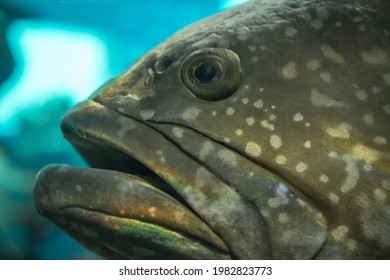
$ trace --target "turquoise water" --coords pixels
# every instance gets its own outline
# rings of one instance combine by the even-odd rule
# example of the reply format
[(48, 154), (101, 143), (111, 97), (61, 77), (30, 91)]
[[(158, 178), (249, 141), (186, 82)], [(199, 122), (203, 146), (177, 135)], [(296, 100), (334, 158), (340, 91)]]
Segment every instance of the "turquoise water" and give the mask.
[(189, 0), (185, 1), (167, 0), (132, 1), (122, 0), (0, 0), (0, 7), (0, 259), (93, 259), (97, 257), (82, 248), (48, 221), (37, 214), (33, 205), (32, 192), (33, 181), (38, 170), (49, 163), (65, 163), (78, 166), (86, 166), (83, 161), (63, 138), (59, 129), (59, 123), (62, 116), (74, 103), (84, 99), (107, 80), (121, 72), (135, 59), (179, 29), (194, 21), (215, 13), (240, 1), (214, 0)]

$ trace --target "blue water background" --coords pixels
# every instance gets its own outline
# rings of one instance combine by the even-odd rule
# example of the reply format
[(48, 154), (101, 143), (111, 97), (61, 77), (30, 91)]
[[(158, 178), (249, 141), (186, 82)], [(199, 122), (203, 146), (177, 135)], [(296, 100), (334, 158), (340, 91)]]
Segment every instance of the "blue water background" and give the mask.
[(63, 138), (59, 128), (59, 123), (63, 114), (76, 102), (85, 98), (94, 90), (110, 78), (121, 72), (134, 60), (179, 29), (190, 23), (220, 11), (233, 1), (219, 0), (131, 0), (0, 0), (0, 259), (94, 259), (98, 257), (81, 247), (46, 219), (38, 215), (33, 205), (32, 188), (35, 176), (39, 169), (50, 163), (63, 163), (79, 166), (86, 166), (83, 161)]

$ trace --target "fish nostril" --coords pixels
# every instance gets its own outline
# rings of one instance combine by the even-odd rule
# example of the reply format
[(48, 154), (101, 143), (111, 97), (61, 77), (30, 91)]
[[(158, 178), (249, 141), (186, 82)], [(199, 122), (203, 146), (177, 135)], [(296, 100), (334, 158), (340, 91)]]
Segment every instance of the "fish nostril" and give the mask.
[(174, 62), (169, 58), (163, 58), (159, 60), (155, 63), (154, 70), (155, 70), (157, 74), (162, 74), (165, 70), (166, 72), (167, 68)]
[(152, 68), (150, 68), (146, 71), (148, 72), (146, 77), (144, 81), (145, 86), (147, 87), (151, 87), (154, 83), (156, 81), (156, 77), (155, 73), (156, 74)]

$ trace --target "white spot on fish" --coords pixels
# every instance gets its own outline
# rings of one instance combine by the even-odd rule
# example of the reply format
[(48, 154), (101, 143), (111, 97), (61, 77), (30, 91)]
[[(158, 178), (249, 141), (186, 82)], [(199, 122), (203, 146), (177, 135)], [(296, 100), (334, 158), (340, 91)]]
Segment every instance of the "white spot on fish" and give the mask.
[(298, 122), (303, 120), (303, 115), (300, 113), (296, 113), (293, 118), (294, 120), (294, 121)]
[(188, 121), (192, 121), (197, 119), (198, 116), (201, 111), (201, 110), (195, 107), (188, 107), (184, 112), (182, 116), (184, 120)]
[(154, 110), (141, 110), (140, 113), (141, 118), (145, 120), (152, 118), (154, 116), (155, 112)]
[(371, 164), (365, 164), (363, 167), (364, 170), (368, 172), (370, 172), (374, 169), (373, 168)]
[(178, 138), (182, 138), (183, 136), (184, 129), (183, 131), (183, 129), (178, 127), (174, 127), (172, 130), (174, 136)]
[(347, 139), (350, 137), (350, 132), (352, 128), (348, 123), (342, 123), (336, 127), (333, 128), (331, 127), (326, 128), (326, 133), (332, 137), (338, 138), (342, 138)]
[(366, 125), (370, 125), (370, 126), (374, 124), (374, 118), (372, 114), (370, 113), (365, 113), (363, 116), (363, 121)]
[(262, 108), (264, 104), (262, 100), (261, 99), (257, 100), (256, 102), (254, 102), (253, 106), (257, 108)]
[(311, 147), (311, 142), (312, 141), (308, 140), (304, 142), (304, 147), (308, 149), (312, 148)]
[(300, 173), (301, 173), (307, 170), (308, 166), (308, 165), (302, 162), (299, 162), (296, 166), (296, 171)]
[(328, 183), (329, 181), (329, 177), (327, 175), (323, 174), (321, 174), (319, 178), (320, 181), (324, 183)]
[(270, 138), (270, 142), (271, 146), (275, 149), (279, 149), (282, 145), (282, 141), (280, 137), (277, 135), (272, 135)]
[(218, 47), (223, 48), (229, 48), (230, 46), (229, 42), (226, 42), (228, 41), (224, 38), (221, 38), (217, 43)]
[(386, 200), (387, 196), (387, 195), (382, 189), (378, 188), (374, 190), (374, 194), (377, 200), (385, 202), (384, 201)]
[(270, 120), (272, 121), (276, 119), (276, 116), (274, 114), (270, 114), (269, 117)]
[(230, 143), (231, 139), (230, 141), (230, 138), (226, 137), (223, 138), (225, 139), (223, 139), (225, 143)]
[(382, 88), (380, 87), (372, 87), (371, 89), (374, 94), (377, 94), (381, 92), (382, 90)]
[(387, 190), (390, 190), (390, 180), (382, 180), (382, 187)]
[(363, 24), (359, 25), (359, 28), (358, 28), (360, 32), (365, 32), (366, 30), (366, 26)]
[(384, 107), (382, 107), (385, 113), (390, 114), (390, 105), (386, 105), (388, 104), (384, 105), (382, 106)]
[(376, 65), (381, 64), (388, 64), (389, 62), (389, 54), (385, 51), (382, 50), (378, 48), (373, 48), (368, 51), (364, 52), (362, 52), (362, 58), (365, 63)]
[(212, 111), (212, 116), (216, 116), (217, 114), (217, 112), (216, 111)]
[(248, 155), (249, 155), (253, 157), (257, 157), (261, 155), (262, 151), (261, 146), (254, 142), (250, 141), (246, 144), (245, 151)]
[(261, 210), (260, 212), (263, 217), (269, 217), (270, 214), (268, 210)]
[(246, 122), (248, 126), (252, 126), (255, 122), (254, 118), (252, 117), (250, 117), (246, 119)]
[(287, 158), (283, 155), (277, 155), (275, 159), (275, 162), (280, 165), (282, 165), (286, 163), (287, 162)]
[(334, 62), (339, 64), (343, 64), (345, 61), (344, 57), (337, 53), (331, 47), (327, 45), (323, 45), (320, 47), (325, 57), (329, 58), (330, 59)]
[(263, 120), (262, 119), (261, 124), (264, 128), (270, 129), (268, 130), (272, 131), (274, 130), (274, 125), (268, 122), (268, 120)]
[(352, 151), (352, 155), (353, 154), (355, 158), (358, 158), (365, 161), (366, 162), (371, 163), (378, 160), (382, 157), (382, 153), (376, 150), (370, 148), (362, 144), (357, 144), (353, 147)]
[(238, 28), (237, 33), (237, 39), (241, 41), (246, 41), (249, 36), (249, 31), (250, 31), (248, 27), (246, 26), (242, 26)]
[(231, 107), (228, 107), (226, 111), (226, 114), (230, 116), (234, 114), (235, 113), (235, 109)]
[(294, 79), (297, 77), (297, 71), (295, 62), (291, 61), (290, 60), (282, 69), (282, 73), (285, 78), (289, 80)]
[(226, 149), (221, 149), (223, 150), (219, 150), (217, 155), (224, 163), (228, 165), (233, 166), (237, 165), (237, 158), (235, 153), (231, 151)]
[(331, 235), (336, 241), (340, 242), (344, 242), (347, 234), (349, 230), (349, 228), (344, 225), (340, 225), (331, 231)]
[(288, 220), (288, 215), (285, 213), (280, 213), (278, 216), (278, 222), (282, 223), (286, 223)]
[(257, 63), (259, 59), (257, 58), (259, 57), (255, 56), (251, 58), (251, 60), (253, 63)]
[(148, 207), (148, 212), (151, 217), (155, 217), (156, 215), (156, 211), (157, 211), (156, 207), (150, 207), (149, 209)]
[(248, 48), (251, 52), (255, 52), (257, 48), (256, 47), (255, 45), (249, 45)]
[(306, 64), (306, 67), (310, 70), (315, 71), (319, 69), (321, 65), (319, 60), (310, 60), (312, 61), (308, 61)]
[(341, 27), (342, 25), (342, 23), (338, 21), (337, 22), (336, 21), (334, 25), (337, 27)]
[(82, 188), (80, 185), (76, 185), (76, 189), (78, 192), (82, 192), (83, 189)]
[(354, 23), (358, 23), (362, 21), (363, 19), (360, 17), (354, 17), (353, 20)]
[(335, 152), (333, 152), (334, 158), (341, 160), (343, 160), (346, 164), (345, 170), (347, 174), (345, 181), (341, 186), (340, 188), (341, 192), (345, 193), (348, 192), (354, 188), (355, 188), (360, 176), (359, 171), (354, 160), (346, 155), (340, 156)]
[(199, 152), (199, 159), (203, 161), (207, 158), (210, 153), (210, 152), (214, 150), (214, 145), (209, 141), (205, 141), (202, 146), (201, 150)]
[(312, 89), (311, 92), (311, 101), (314, 106), (321, 107), (342, 107), (346, 104), (343, 102), (334, 100), (323, 94), (317, 89)]
[(303, 10), (299, 15), (299, 17), (300, 17), (306, 20), (306, 21), (310, 21), (312, 20), (312, 16), (307, 10)]
[(390, 86), (390, 73), (385, 73), (383, 76), (384, 83), (388, 86)]
[(367, 94), (365, 90), (359, 90), (355, 92), (356, 97), (361, 101), (363, 101), (367, 100), (368, 95)]
[(275, 197), (268, 199), (267, 203), (269, 207), (273, 208), (277, 208), (281, 205), (287, 204), (288, 202), (288, 200), (286, 196), (285, 195), (280, 197)]
[(241, 129), (237, 129), (235, 132), (235, 133), (237, 136), (241, 136), (243, 134), (243, 130)]
[(331, 74), (328, 72), (322, 71), (324, 72), (320, 72), (320, 77), (324, 82), (329, 83), (331, 82)]
[(292, 37), (294, 36), (298, 33), (297, 29), (296, 29), (293, 27), (287, 27), (285, 31), (285, 35), (288, 37)]
[(377, 136), (374, 138), (374, 142), (379, 145), (384, 145), (388, 143), (386, 138), (381, 136)]
[(164, 152), (160, 150), (159, 150), (155, 153), (160, 157), (160, 161), (163, 163), (165, 163), (166, 160), (164, 156)]
[(329, 192), (328, 199), (334, 204), (339, 204), (339, 198), (335, 193), (331, 192), (330, 194)]
[(319, 19), (315, 19), (311, 21), (310, 24), (313, 28), (318, 30), (319, 29), (323, 26), (323, 21)]
[(118, 137), (120, 138), (124, 138), (126, 133), (130, 130), (131, 130), (137, 127), (134, 121), (125, 117), (121, 116), (118, 119), (118, 120), (120, 127), (118, 131), (117, 132)]
[(246, 96), (245, 98), (244, 98), (241, 100), (243, 104), (248, 104), (249, 100)]

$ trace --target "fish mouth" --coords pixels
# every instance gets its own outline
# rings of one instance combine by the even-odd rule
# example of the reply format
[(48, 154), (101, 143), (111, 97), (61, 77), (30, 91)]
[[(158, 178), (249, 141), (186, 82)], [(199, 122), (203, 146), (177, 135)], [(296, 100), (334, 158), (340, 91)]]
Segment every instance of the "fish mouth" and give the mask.
[[(102, 256), (111, 259), (312, 259), (323, 246), (326, 240), (326, 223), (321, 214), (288, 188), (280, 178), (235, 152), (197, 131), (179, 125), (146, 121), (122, 114), (116, 110), (92, 100), (88, 100), (75, 106), (64, 116), (61, 126), (64, 135), (92, 168), (80, 168), (64, 165), (50, 165), (39, 172), (35, 181), (34, 196), (37, 210), (84, 246)], [(290, 217), (287, 222), (278, 222), (281, 211), (288, 212)], [(279, 205), (275, 209), (274, 200)], [(205, 155), (208, 149), (213, 151)], [(305, 233), (305, 239), (299, 238)]]
[[(63, 118), (61, 125), (64, 135), (92, 168), (80, 168), (64, 165), (49, 165), (38, 173), (34, 188), (35, 206), (41, 214), (49, 219), (84, 246), (106, 258), (117, 259), (228, 259), (234, 258), (223, 239), (199, 216), (187, 202), (167, 181), (167, 177), (178, 180), (164, 161), (164, 149), (175, 149), (174, 145), (163, 146), (169, 142), (159, 133), (136, 120), (122, 115), (116, 111), (91, 100), (87, 100), (71, 109)], [(185, 183), (181, 182), (182, 187), (185, 188)]]

